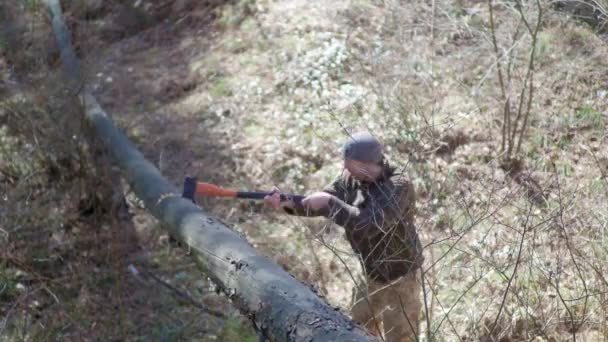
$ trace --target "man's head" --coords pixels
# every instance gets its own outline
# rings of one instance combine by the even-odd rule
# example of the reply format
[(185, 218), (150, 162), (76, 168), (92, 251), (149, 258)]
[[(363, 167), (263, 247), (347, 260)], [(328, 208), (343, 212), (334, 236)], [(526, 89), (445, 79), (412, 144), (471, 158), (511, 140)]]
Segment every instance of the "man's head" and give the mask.
[(345, 143), (342, 150), (342, 154), (344, 161), (344, 166), (355, 179), (362, 181), (374, 181), (382, 174), (383, 168), (383, 150), (382, 145), (377, 139), (367, 132), (358, 132), (349, 137)]

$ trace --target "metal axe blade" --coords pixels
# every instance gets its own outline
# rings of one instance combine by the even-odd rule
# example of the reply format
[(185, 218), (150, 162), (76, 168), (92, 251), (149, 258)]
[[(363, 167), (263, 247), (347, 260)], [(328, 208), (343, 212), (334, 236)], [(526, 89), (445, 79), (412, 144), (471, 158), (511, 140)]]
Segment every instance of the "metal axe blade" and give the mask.
[(195, 177), (191, 177), (187, 176), (185, 179), (183, 188), (183, 192), (182, 197), (185, 198), (189, 199), (194, 203), (196, 203), (194, 197), (196, 189), (197, 180)]

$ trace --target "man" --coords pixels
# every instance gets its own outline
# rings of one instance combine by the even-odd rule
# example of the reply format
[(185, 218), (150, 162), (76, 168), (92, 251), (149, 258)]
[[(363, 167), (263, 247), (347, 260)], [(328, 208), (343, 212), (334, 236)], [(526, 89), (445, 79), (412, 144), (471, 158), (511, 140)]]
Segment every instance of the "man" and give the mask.
[(359, 285), (352, 310), (353, 319), (362, 324), (371, 332), (377, 335), (383, 334), (386, 341), (412, 341), (417, 339), (420, 307), (420, 282), (417, 271), (423, 263), (422, 248), (414, 225), (415, 203), (415, 192), (412, 184), (387, 163), (383, 155), (381, 143), (367, 132), (361, 132), (352, 136), (343, 146), (344, 172), (329, 186), (304, 198), (300, 204), (280, 200), (280, 193), (276, 192), (264, 199), (267, 205), (276, 208), (281, 208), (291, 215), (308, 216), (326, 216), (345, 228), (346, 236), (354, 251), (360, 255), (368, 285)]

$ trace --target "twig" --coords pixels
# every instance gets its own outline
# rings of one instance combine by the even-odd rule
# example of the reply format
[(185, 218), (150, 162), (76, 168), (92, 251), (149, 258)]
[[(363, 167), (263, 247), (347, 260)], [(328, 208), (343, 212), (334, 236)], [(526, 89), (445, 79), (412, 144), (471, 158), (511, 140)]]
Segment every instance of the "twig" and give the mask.
[[(556, 178), (559, 207), (560, 208), (557, 225), (563, 232), (563, 234), (570, 257), (575, 267), (579, 277), (583, 285), (585, 294), (585, 298), (583, 314), (583, 320), (581, 320), (581, 325), (584, 321), (585, 313), (587, 309), (588, 299), (588, 290), (584, 276), (573, 253), (573, 250), (565, 226), (563, 215), (564, 210), (562, 197), (561, 184), (559, 180), (559, 175), (557, 171), (555, 171), (555, 176)], [(562, 302), (569, 314), (571, 319), (573, 340), (576, 341), (576, 332), (580, 326), (575, 325), (575, 321), (573, 313), (569, 309), (566, 304), (566, 301), (562, 297), (560, 292), (557, 286), (558, 284), (556, 279), (556, 290)], [(574, 197), (571, 199), (574, 200)]]
[(496, 37), (494, 17), (493, 8), (493, 0), (488, 0), (488, 5), (490, 17), (489, 16), (490, 22), (491, 35), (493, 46), (494, 52), (496, 60), (496, 65), (498, 76), (503, 102), (504, 102), (502, 130), (502, 136), (501, 151), (505, 151), (506, 138), (508, 133), (506, 125), (509, 123), (510, 115), (510, 108), (509, 99), (506, 93), (505, 83), (502, 71), (502, 65), (500, 62), (501, 57), (499, 52), (498, 45)]
[[(524, 133), (526, 129), (531, 107), (533, 97), (534, 85), (534, 63), (538, 32), (541, 26), (542, 16), (543, 12), (539, 0), (536, 0), (538, 11), (536, 26), (534, 32), (532, 32), (522, 11), (520, 6), (517, 7), (532, 37), (530, 57), (526, 78), (529, 78), (529, 83), (528, 90), (529, 88), (528, 101), (526, 107), (526, 111), (520, 133), (516, 151), (515, 154), (519, 154), (523, 138)], [(525, 88), (525, 80), (522, 90), (522, 95), (520, 100), (523, 101), (523, 92)], [(520, 111), (517, 116), (519, 116), (521, 112), (521, 102), (520, 104)], [(515, 135), (515, 129), (513, 132), (513, 138)]]
[(608, 175), (606, 172), (605, 168), (601, 163), (597, 156), (591, 149), (584, 145), (580, 144), (578, 145), (581, 147), (591, 154), (600, 172), (601, 177), (604, 182), (605, 182), (607, 187), (608, 187)]
[[(433, 312), (429, 311), (428, 302), (428, 293), (424, 282), (425, 278), (425, 274), (426, 272), (422, 269), (420, 270), (421, 284), (423, 295), (423, 300), (425, 312), (427, 331), (427, 340), (432, 341), (431, 325), (431, 321), (430, 317), (432, 313)], [(435, 299), (435, 296), (431, 297)], [(409, 324), (409, 319), (408, 322)]]
[(407, 315), (404, 304), (402, 298), (402, 297), (399, 293), (398, 297), (400, 305), (401, 310), (411, 331), (415, 332), (415, 335), (414, 335), (416, 342), (420, 341), (419, 340), (418, 331), (417, 327), (415, 330), (408, 316)]
[(15, 309), (24, 302), (32, 295), (41, 289), (38, 288), (30, 292), (28, 292), (22, 295), (8, 310), (5, 316), (2, 320), (0, 324), (0, 336), (4, 336), (4, 331), (6, 328), (12, 314)]
[(129, 272), (141, 280), (143, 279), (139, 278), (140, 273), (147, 277), (151, 278), (156, 282), (160, 284), (175, 294), (182, 299), (194, 306), (214, 316), (223, 318), (227, 317), (225, 313), (211, 309), (203, 305), (184, 292), (172, 285), (164, 281), (151, 272), (145, 271), (140, 272), (134, 265), (130, 264), (128, 267)]
[[(434, 298), (436, 298), (437, 303), (441, 309), (442, 310), (445, 312), (446, 311), (445, 308), (439, 299), (436, 292), (433, 290), (432, 286), (429, 286), (430, 291)], [(452, 329), (459, 341), (463, 341), (463, 340), (458, 333), (458, 332), (452, 321), (449, 318), (449, 316), (444, 317), (446, 318)]]
[[(474, 279), (474, 280), (472, 284), (462, 293), (460, 295), (447, 311), (444, 316), (439, 323), (433, 333), (433, 335), (437, 334), (443, 323), (449, 316), (452, 310), (456, 307), (468, 292), (474, 288), (477, 284), (485, 275), (485, 274), (478, 277), (480, 278)], [(429, 341), (431, 340), (429, 336)]]
[(491, 330), (489, 334), (492, 335), (496, 328), (503, 309), (506, 302), (506, 299), (512, 283), (516, 276), (518, 267), (520, 263), (526, 234), (527, 232), (527, 227), (529, 220), (531, 216), (533, 206), (530, 202), (529, 210), (524, 223), (522, 235), (520, 240), (518, 252), (515, 266), (504, 293), (502, 301), (497, 315), (495, 319)]

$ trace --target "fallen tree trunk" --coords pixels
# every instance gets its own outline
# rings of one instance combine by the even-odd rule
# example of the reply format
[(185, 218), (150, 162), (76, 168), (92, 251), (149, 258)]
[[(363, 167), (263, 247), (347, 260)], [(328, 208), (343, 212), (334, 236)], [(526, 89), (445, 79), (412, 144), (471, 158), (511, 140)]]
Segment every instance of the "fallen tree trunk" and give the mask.
[(161, 176), (160, 172), (137, 150), (124, 134), (118, 130), (85, 86), (81, 85), (79, 63), (71, 47), (68, 33), (62, 18), (61, 8), (57, 0), (44, 0), (51, 13), (53, 30), (61, 53), (61, 59), (69, 90), (78, 96), (85, 109), (85, 116), (125, 176), (137, 195), (153, 215), (162, 222), (172, 236), (188, 245), (193, 255), (209, 276), (233, 301), (240, 310), (254, 321), (265, 337), (278, 341), (369, 341), (373, 338), (341, 313), (332, 308), (315, 294), (308, 286), (298, 281), (268, 258), (259, 255), (252, 246), (218, 220), (212, 218), (191, 202), (183, 198), (177, 189)]

